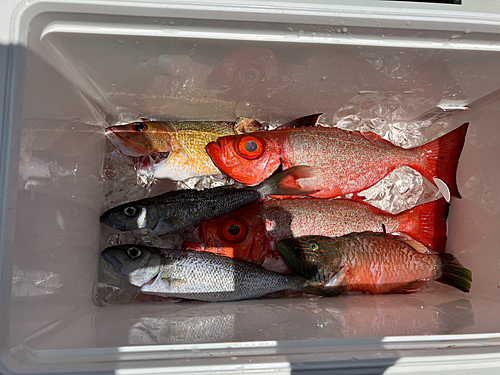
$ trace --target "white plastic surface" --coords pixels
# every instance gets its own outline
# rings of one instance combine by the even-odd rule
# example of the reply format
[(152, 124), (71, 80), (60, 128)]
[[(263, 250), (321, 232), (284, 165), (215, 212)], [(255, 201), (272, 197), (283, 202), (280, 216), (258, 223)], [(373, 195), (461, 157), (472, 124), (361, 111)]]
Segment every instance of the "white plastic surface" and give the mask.
[[(108, 120), (139, 116), (165, 116), (170, 118), (233, 120), (238, 116), (255, 117), (263, 121), (286, 121), (309, 113), (325, 112), (325, 119), (335, 120), (345, 104), (365, 105), (369, 113), (373, 91), (388, 103), (400, 100), (398, 116), (412, 119), (450, 98), (469, 103), (500, 88), (500, 1), (476, 1), (476, 14), (470, 1), (457, 5), (365, 1), (365, 7), (315, 2), (231, 2), (221, 3), (105, 1), (87, 2), (63, 1), (6, 2), (0, 11), (4, 20), (0, 27), (0, 63), (3, 106), (0, 168), (2, 248), (0, 304), (0, 370), (5, 373), (97, 373), (246, 374), (267, 372), (277, 374), (317, 373), (386, 373), (497, 374), (500, 370), (500, 174), (497, 165), (500, 160), (500, 102), (496, 101), (480, 111), (465, 111), (460, 119), (471, 123), (459, 166), (458, 184), (463, 200), (451, 199), (448, 250), (473, 271), (473, 286), (470, 295), (435, 284), (419, 295), (358, 296), (324, 299), (271, 299), (233, 303), (133, 304), (98, 307), (92, 301), (92, 287), (96, 281), (102, 237), (98, 218), (104, 204), (101, 171), (107, 145), (102, 128)], [(261, 63), (269, 80), (231, 88), (220, 73), (207, 79), (230, 51), (246, 47), (266, 49), (274, 56)], [(458, 118), (447, 125), (450, 130), (460, 125)], [(376, 115), (394, 120), (390, 111)]]

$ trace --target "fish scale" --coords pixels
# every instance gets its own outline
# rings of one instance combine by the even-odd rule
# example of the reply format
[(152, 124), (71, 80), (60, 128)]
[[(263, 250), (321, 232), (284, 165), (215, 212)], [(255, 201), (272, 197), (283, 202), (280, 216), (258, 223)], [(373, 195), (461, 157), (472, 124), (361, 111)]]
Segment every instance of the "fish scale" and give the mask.
[[(162, 158), (155, 163), (155, 178), (168, 178), (174, 180), (184, 180), (192, 177), (221, 174), (220, 170), (213, 164), (205, 150), (206, 144), (222, 136), (235, 135), (235, 123), (222, 121), (186, 121), (182, 122), (166, 121), (151, 121), (147, 122), (141, 122), (107, 128), (106, 135), (112, 144), (126, 155), (133, 156), (141, 156), (159, 153), (170, 153), (166, 158)], [(133, 127), (137, 124), (142, 124), (144, 127), (142, 131), (138, 131)]]
[[(416, 170), (432, 183), (436, 184), (434, 179), (438, 178), (447, 185), (452, 196), (460, 197), (456, 183), (456, 173), (459, 159), (465, 140), (468, 123), (439, 138), (424, 145), (409, 149), (399, 147), (370, 132), (353, 132), (333, 127), (313, 126), (318, 116), (308, 116), (295, 121), (297, 126), (280, 128), (266, 132), (260, 131), (244, 136), (226, 136), (208, 144), (206, 150), (219, 169), (234, 179), (248, 185), (254, 185), (271, 175), (281, 167), (288, 168), (297, 165), (308, 165), (318, 167), (320, 172), (310, 179), (301, 182), (301, 187), (315, 191), (309, 195), (318, 198), (331, 198), (362, 191), (374, 185), (398, 167), (407, 166)], [(305, 123), (301, 128), (299, 123)]]
[[(443, 199), (413, 208), (396, 215), (383, 211), (366, 203), (347, 199), (327, 199), (287, 198), (256, 203), (228, 214), (203, 222), (195, 232), (195, 238), (202, 247), (191, 244), (194, 250), (212, 252), (251, 262), (277, 272), (291, 272), (276, 251), (276, 245), (279, 240), (313, 234), (333, 237), (355, 232), (370, 231), (381, 232), (385, 229), (388, 233), (403, 232), (424, 243), (435, 251), (443, 252), (446, 244), (446, 220), (447, 204)], [(223, 232), (224, 224), (230, 220), (247, 234), (236, 240), (231, 240), (228, 233)]]
[(284, 275), (269, 271), (255, 265), (241, 261), (208, 253), (204, 253), (181, 250), (171, 250), (155, 248), (138, 245), (119, 245), (106, 248), (101, 254), (104, 260), (117, 272), (135, 286), (140, 287), (143, 293), (169, 297), (209, 301), (229, 301), (259, 297), (266, 294), (289, 289), (297, 291), (322, 295), (321, 290), (316, 286), (312, 286), (302, 277), (298, 275)]
[[(364, 187), (370, 187), (380, 180), (381, 176), (385, 176), (400, 165), (406, 165), (414, 163), (419, 157), (413, 149), (398, 148), (387, 142), (372, 142), (357, 133), (348, 133), (338, 128), (314, 129), (305, 128), (290, 134), (287, 138), (288, 143), (283, 146), (283, 158), (287, 166), (292, 166), (298, 163), (308, 165), (321, 166), (321, 171), (314, 179), (304, 180), (300, 186), (307, 188), (313, 188), (319, 186), (328, 186), (328, 194), (315, 193), (314, 197), (338, 196), (359, 191)], [(323, 155), (335, 155), (335, 157), (327, 158)]]
[(271, 177), (258, 186), (252, 187), (223, 186), (201, 190), (190, 189), (171, 191), (160, 195), (126, 203), (112, 208), (103, 213), (100, 218), (101, 222), (120, 230), (129, 230), (149, 228), (159, 235), (169, 234), (192, 225), (197, 225), (202, 221), (217, 217), (249, 204), (267, 195), (279, 194), (290, 195), (298, 195), (308, 193), (296, 185), (296, 181), (311, 176), (314, 170), (306, 166), (297, 166), (283, 171)]
[(451, 254), (439, 254), (417, 250), (422, 245), (413, 240), (384, 233), (362, 232), (334, 238), (322, 236), (305, 236), (279, 241), (278, 246), (278, 251), (288, 265), (295, 271), (310, 280), (320, 282), (336, 294), (346, 291), (361, 291), (374, 294), (400, 292), (414, 292), (420, 289), (425, 282), (434, 279), (440, 282), (456, 287), (461, 290), (468, 291), (470, 287), (471, 275), (470, 271), (461, 266)]

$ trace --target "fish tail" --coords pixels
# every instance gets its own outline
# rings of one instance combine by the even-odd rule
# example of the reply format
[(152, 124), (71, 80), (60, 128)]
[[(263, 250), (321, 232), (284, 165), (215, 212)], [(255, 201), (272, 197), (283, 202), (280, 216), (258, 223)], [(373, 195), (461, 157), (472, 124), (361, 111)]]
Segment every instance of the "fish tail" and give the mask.
[(461, 198), (456, 182), (456, 174), (459, 158), (463, 147), (468, 126), (467, 122), (460, 127), (453, 131), (429, 143), (419, 147), (425, 156), (425, 160), (418, 164), (410, 166), (415, 169), (431, 182), (435, 183), (433, 179), (437, 178), (443, 181), (447, 186), (450, 192), (451, 196)]
[(472, 272), (461, 265), (455, 257), (451, 254), (437, 254), (441, 262), (441, 277), (434, 279), (437, 281), (454, 287), (464, 292), (469, 292), (471, 287), (472, 277)]
[(420, 205), (399, 214), (402, 218), (401, 222), (405, 225), (401, 230), (423, 244), (427, 247), (439, 253), (444, 253), (447, 239), (447, 228), (446, 221), (449, 205), (444, 198), (435, 201)]
[(313, 177), (319, 168), (302, 165), (286, 169), (270, 177), (256, 187), (258, 192), (263, 196), (272, 195), (292, 195), (294, 196), (301, 195), (313, 194), (317, 190), (303, 189), (297, 182), (298, 179)]

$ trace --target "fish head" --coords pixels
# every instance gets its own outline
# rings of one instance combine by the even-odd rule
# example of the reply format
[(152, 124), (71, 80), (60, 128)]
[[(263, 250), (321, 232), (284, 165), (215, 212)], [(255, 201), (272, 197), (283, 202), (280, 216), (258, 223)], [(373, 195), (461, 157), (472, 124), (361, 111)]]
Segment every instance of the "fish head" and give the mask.
[(133, 285), (140, 287), (153, 279), (160, 272), (161, 260), (161, 255), (159, 250), (140, 245), (119, 245), (109, 247), (102, 251), (101, 255), (104, 260), (113, 270), (126, 279)]
[(327, 269), (337, 268), (340, 263), (340, 257), (335, 256), (330, 250), (325, 247), (325, 242), (332, 239), (322, 236), (303, 236), (294, 238), (281, 240), (277, 243), (277, 250), (279, 254), (285, 262), (293, 271), (298, 273), (307, 279), (313, 281), (319, 281), (324, 280)]
[(264, 225), (260, 220), (252, 220), (252, 216), (246, 215), (245, 209), (241, 209), (228, 214), (209, 220), (204, 221), (194, 230), (193, 234), (198, 244), (190, 244), (189, 249), (208, 252), (226, 256), (260, 265), (264, 260), (269, 249), (268, 242)]
[(106, 211), (100, 216), (100, 222), (120, 231), (130, 231), (145, 228), (150, 228), (154, 231), (160, 220), (159, 216), (157, 214), (157, 208), (153, 205), (147, 205), (140, 202), (142, 201), (134, 201), (117, 206)]
[(170, 134), (172, 130), (166, 122), (158, 122), (153, 121), (149, 122), (136, 122), (125, 125), (106, 127), (106, 136), (114, 146), (126, 155), (135, 157), (139, 156), (150, 155), (159, 152), (170, 152), (172, 149), (172, 138)]
[(258, 132), (244, 135), (220, 137), (216, 142), (210, 142), (206, 147), (207, 152), (216, 166), (223, 172), (232, 178), (247, 185), (254, 185), (263, 181), (274, 173), (279, 167), (281, 163), (280, 153), (280, 149), (278, 141), (272, 137), (271, 132)]

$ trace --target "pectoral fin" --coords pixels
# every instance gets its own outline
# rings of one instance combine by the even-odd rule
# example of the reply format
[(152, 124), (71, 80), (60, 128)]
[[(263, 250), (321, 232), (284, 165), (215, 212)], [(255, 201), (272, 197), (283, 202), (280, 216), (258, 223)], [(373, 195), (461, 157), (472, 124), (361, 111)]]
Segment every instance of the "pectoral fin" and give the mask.
[(343, 293), (346, 289), (346, 285), (345, 280), (347, 275), (347, 271), (343, 268), (336, 273), (334, 277), (325, 284), (323, 288), (324, 293), (330, 296), (339, 295)]

